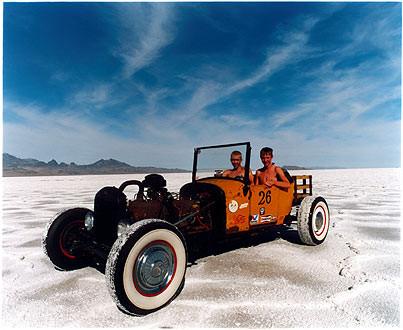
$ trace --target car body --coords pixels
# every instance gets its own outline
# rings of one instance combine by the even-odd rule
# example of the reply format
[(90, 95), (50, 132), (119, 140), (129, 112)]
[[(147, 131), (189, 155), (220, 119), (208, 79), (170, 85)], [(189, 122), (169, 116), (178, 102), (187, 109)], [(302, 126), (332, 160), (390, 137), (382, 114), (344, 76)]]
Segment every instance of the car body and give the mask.
[[(241, 149), (245, 157), (245, 173), (249, 173), (251, 157), (251, 147), (248, 142), (194, 148), (192, 180), (181, 187), (179, 193), (168, 192), (164, 178), (158, 174), (147, 175), (143, 181), (133, 180), (126, 181), (119, 187), (104, 187), (95, 195), (93, 211), (85, 208), (74, 208), (62, 212), (49, 222), (43, 240), (43, 249), (57, 269), (70, 270), (92, 265), (105, 272), (109, 292), (120, 310), (131, 315), (145, 315), (165, 306), (179, 294), (184, 285), (186, 269), (192, 249), (205, 245), (212, 246), (218, 242), (226, 242), (235, 237), (242, 237), (269, 229), (287, 226), (296, 221), (299, 236), (302, 242), (309, 245), (319, 245), (325, 240), (330, 224), (329, 209), (323, 197), (312, 195), (312, 175), (292, 176), (284, 169), (286, 176), (290, 183), (290, 188), (252, 184), (247, 174), (240, 178), (228, 178), (220, 175), (227, 164), (230, 150)], [(129, 186), (137, 186), (138, 190), (133, 199), (128, 199), (124, 191)], [(217, 171), (217, 160), (223, 162)], [(296, 215), (291, 214), (294, 208)]]

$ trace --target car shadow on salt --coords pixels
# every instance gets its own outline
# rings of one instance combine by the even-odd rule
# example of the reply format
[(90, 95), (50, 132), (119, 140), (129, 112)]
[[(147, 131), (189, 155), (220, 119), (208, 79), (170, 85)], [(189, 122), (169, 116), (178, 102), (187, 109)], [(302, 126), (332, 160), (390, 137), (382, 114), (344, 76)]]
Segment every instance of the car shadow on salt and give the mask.
[(273, 230), (269, 230), (251, 235), (249, 233), (235, 237), (230, 240), (215, 242), (207, 241), (207, 245), (205, 240), (192, 241), (192, 245), (188, 246), (188, 261), (191, 265), (189, 266), (196, 265), (198, 260), (212, 255), (220, 255), (237, 249), (253, 247), (262, 244), (282, 239), (290, 243), (298, 245), (305, 245), (300, 239), (297, 230), (290, 227), (284, 227), (284, 228)]
[[(187, 249), (188, 255), (188, 267), (198, 264), (198, 260), (209, 256), (224, 254), (239, 249), (253, 247), (262, 244), (275, 241), (282, 239), (290, 243), (298, 245), (305, 245), (300, 239), (297, 230), (290, 227), (285, 227), (254, 233), (252, 236), (249, 232), (226, 240), (217, 242), (211, 239), (210, 240), (204, 236), (201, 236), (197, 239), (194, 238), (188, 241)], [(102, 273), (105, 274), (105, 264), (96, 262), (93, 262), (90, 266)]]

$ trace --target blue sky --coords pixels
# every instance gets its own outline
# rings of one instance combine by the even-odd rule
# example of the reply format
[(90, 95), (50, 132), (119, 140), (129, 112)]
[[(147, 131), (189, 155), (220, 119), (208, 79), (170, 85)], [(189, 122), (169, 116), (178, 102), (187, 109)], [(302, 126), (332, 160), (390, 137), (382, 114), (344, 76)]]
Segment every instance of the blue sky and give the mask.
[(250, 141), (252, 145), (253, 167), (259, 166), (258, 152), (263, 145), (273, 147), (276, 161), (283, 165), (361, 167), (400, 167), (401, 75), (401, 3), (273, 3), (4, 3), (3, 118), (3, 151), (20, 157), (88, 164), (102, 158), (115, 158), (130, 164), (190, 168), (194, 146)]

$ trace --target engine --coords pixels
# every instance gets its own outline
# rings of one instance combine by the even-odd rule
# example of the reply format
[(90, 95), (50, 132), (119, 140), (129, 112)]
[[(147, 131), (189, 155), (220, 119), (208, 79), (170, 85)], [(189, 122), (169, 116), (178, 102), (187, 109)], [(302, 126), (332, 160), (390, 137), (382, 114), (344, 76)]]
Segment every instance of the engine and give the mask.
[[(166, 181), (163, 176), (156, 174), (146, 175), (143, 181), (132, 180), (126, 181), (118, 188), (111, 186), (105, 187), (98, 191), (95, 196), (94, 205), (94, 217), (95, 219), (94, 232), (98, 240), (111, 246), (118, 236), (118, 229), (123, 225), (129, 225), (141, 219), (135, 216), (132, 209), (133, 203), (138, 206), (142, 205), (146, 205), (146, 214), (142, 218), (147, 218), (151, 217), (164, 218), (167, 220), (176, 219), (176, 210), (173, 206), (172, 202), (173, 198), (166, 188)], [(139, 188), (136, 198), (128, 204), (127, 197), (123, 190), (129, 185), (137, 185)], [(154, 214), (157, 210), (164, 210), (164, 214), (160, 214), (161, 212)]]
[[(213, 230), (216, 235), (222, 235), (225, 231), (225, 197), (223, 192), (213, 185), (202, 183), (195, 185), (191, 183), (183, 186), (179, 194), (172, 193), (167, 190), (165, 178), (158, 174), (146, 175), (143, 181), (132, 180), (126, 181), (118, 188), (114, 187), (105, 187), (96, 193), (94, 204), (94, 230), (97, 240), (108, 245), (112, 245), (120, 233), (124, 232), (128, 226), (140, 220), (153, 218), (165, 220), (172, 223), (180, 222), (179, 226), (189, 234)], [(139, 189), (133, 200), (128, 201), (124, 191), (126, 187), (132, 185), (137, 185)], [(213, 223), (213, 218), (221, 219)]]

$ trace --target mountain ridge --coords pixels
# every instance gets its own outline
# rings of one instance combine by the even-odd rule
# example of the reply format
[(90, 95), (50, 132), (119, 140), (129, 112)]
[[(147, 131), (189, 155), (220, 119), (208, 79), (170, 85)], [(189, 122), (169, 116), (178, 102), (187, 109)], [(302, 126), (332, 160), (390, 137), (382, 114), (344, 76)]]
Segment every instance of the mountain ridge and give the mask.
[(54, 159), (46, 162), (30, 158), (22, 159), (7, 153), (3, 153), (3, 177), (28, 176), (76, 175), (113, 174), (133, 174), (158, 173), (186, 173), (191, 172), (184, 169), (174, 168), (173, 169), (148, 166), (141, 166), (143, 167), (133, 166), (128, 164), (111, 158), (106, 160), (102, 159), (90, 164), (78, 165), (72, 161), (70, 164), (63, 162), (59, 163)]

